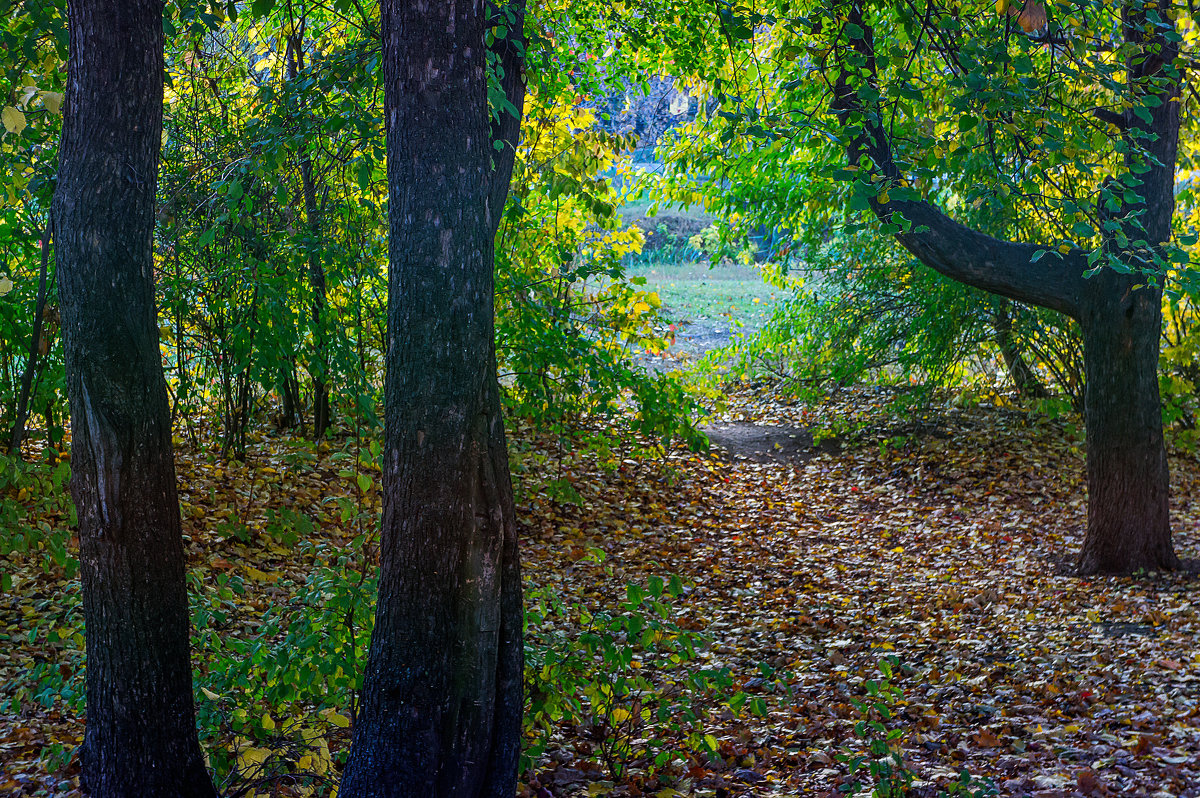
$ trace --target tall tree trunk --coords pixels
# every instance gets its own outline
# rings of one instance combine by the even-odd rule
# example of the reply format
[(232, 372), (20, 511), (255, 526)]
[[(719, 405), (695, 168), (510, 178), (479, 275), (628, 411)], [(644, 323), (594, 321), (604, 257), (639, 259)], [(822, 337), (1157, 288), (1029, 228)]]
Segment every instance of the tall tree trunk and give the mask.
[[(1158, 369), (1162, 323), (1162, 296), (1161, 283), (1163, 270), (1134, 245), (1123, 252), (1114, 235), (1104, 242), (1108, 251), (1128, 266), (1129, 275), (1107, 269), (1086, 281), (1080, 322), (1084, 335), (1087, 466), (1089, 495), (1088, 526), (1079, 561), (1079, 571), (1084, 574), (1178, 568), (1179, 562), (1172, 545), (1169, 511), (1169, 473), (1163, 433)], [(1170, 19), (1171, 0), (1126, 3), (1122, 11), (1125, 41), (1137, 45), (1127, 60), (1129, 88), (1136, 104), (1148, 100), (1145, 118), (1129, 110), (1113, 121), (1126, 137), (1127, 185), (1138, 198), (1117, 216), (1127, 241), (1150, 241), (1150, 252), (1162, 260), (1162, 244), (1171, 240), (1174, 211), (1174, 186), (1180, 122), (1179, 76), (1173, 63), (1179, 54), (1178, 45), (1163, 34), (1159, 21)]]
[[(500, 625), (494, 733), (489, 764), (490, 784), (481, 794), (490, 798), (508, 798), (513, 794), (521, 750), (524, 707), (523, 585), (515, 519), (505, 526), (500, 561), (501, 576)], [(507, 108), (494, 109), (491, 121), (491, 171), (489, 193), (489, 263), (493, 265), (497, 234), (509, 192), (519, 140), (526, 88), (524, 67), (526, 50), (525, 32), (526, 0), (514, 0), (501, 4), (487, 2), (488, 24), (494, 35), (492, 48), (502, 94), (508, 102)], [(488, 369), (489, 452), (493, 471), (501, 481), (500, 492), (503, 513), (508, 520), (516, 518), (499, 388), (495, 331), (489, 336)], [(494, 287), (489, 293), (489, 310), (494, 305)]]
[(512, 797), (520, 740), (522, 651), (520, 581), (514, 511), (493, 353), (493, 245), (495, 208), (491, 206), (493, 166), (489, 129), (484, 31), (487, 18), (482, 0), (421, 6), (397, 0), (382, 1), (390, 218), (389, 346), (387, 355), (383, 533), (379, 599), (361, 707), (340, 796)]
[(216, 796), (197, 742), (189, 658), (187, 594), (166, 387), (160, 357), (154, 293), (152, 238), (163, 103), (163, 47), (162, 4), (153, 0), (72, 0), (69, 11), (70, 61), (54, 215), (59, 292), (62, 307), (68, 391), (72, 420), (72, 491), (79, 515), (80, 561), (86, 644), (87, 727), (81, 753), (83, 780), (90, 795), (98, 798), (138, 796)]
[(11, 432), (9, 449), (11, 455), (18, 455), (25, 435), (25, 429), (36, 369), (40, 353), (46, 307), (48, 276), (48, 267), (53, 215), (47, 221), (41, 242), (41, 258), (38, 288), (35, 304), (33, 328), (31, 335), (29, 353), (23, 373), (16, 405), (15, 421)]
[[(323, 437), (329, 425), (330, 403), (327, 381), (328, 363), (323, 325), (326, 307), (326, 277), (320, 254), (323, 244), (323, 228), (320, 211), (316, 196), (316, 188), (311, 157), (302, 144), (300, 154), (300, 166), (306, 221), (310, 237), (308, 248), (308, 280), (311, 292), (310, 303), (310, 318), (313, 326), (314, 346), (314, 361), (309, 370), (313, 381), (313, 436), (317, 441)], [(294, 79), (303, 69), (303, 33), (297, 33), (289, 38), (289, 77)]]

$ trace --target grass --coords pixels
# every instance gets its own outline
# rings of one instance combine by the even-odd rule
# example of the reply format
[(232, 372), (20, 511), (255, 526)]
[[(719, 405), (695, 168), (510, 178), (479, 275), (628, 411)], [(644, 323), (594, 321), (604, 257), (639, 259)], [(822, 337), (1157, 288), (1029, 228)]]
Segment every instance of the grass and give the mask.
[(658, 293), (671, 320), (682, 327), (678, 335), (676, 347), (696, 355), (725, 344), (732, 335), (741, 332), (752, 332), (762, 327), (769, 318), (778, 298), (777, 290), (764, 283), (757, 268), (749, 265), (720, 265), (712, 268), (706, 263), (692, 263), (637, 264), (628, 268), (629, 275), (646, 277), (646, 287)]

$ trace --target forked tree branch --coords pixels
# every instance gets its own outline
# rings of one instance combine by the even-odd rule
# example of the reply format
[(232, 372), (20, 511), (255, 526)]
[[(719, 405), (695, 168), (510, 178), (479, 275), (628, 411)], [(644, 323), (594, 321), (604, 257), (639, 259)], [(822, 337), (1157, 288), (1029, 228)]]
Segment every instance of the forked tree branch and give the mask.
[[(1034, 256), (1042, 246), (998, 239), (957, 222), (929, 201), (890, 198), (886, 191), (869, 200), (873, 211), (882, 222), (898, 224), (901, 229), (895, 235), (897, 241), (923, 264), (954, 280), (1008, 298), (1062, 312), (1078, 320), (1087, 258), (1082, 251), (1074, 248), (1065, 254), (1053, 252), (1035, 262)], [(877, 103), (864, 103), (847, 77), (852, 71), (843, 60), (831, 107), (848, 139), (846, 145), (850, 166), (866, 165), (875, 180), (898, 185), (903, 177), (897, 166)], [(876, 83), (876, 68), (872, 27), (863, 18), (861, 0), (850, 0), (847, 19), (862, 31), (861, 37), (851, 40), (850, 47), (862, 57), (864, 65), (860, 71), (865, 81)]]

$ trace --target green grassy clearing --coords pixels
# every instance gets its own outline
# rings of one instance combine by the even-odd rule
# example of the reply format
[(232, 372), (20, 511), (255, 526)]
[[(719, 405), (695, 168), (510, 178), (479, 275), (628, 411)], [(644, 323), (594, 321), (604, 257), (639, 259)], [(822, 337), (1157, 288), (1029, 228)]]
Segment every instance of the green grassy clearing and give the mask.
[(657, 292), (667, 310), (668, 317), (678, 326), (676, 350), (696, 354), (724, 345), (733, 334), (752, 332), (762, 327), (769, 317), (779, 297), (778, 290), (764, 283), (757, 267), (745, 265), (723, 265), (711, 267), (706, 263), (668, 263), (631, 266), (628, 273), (646, 278), (646, 288)]

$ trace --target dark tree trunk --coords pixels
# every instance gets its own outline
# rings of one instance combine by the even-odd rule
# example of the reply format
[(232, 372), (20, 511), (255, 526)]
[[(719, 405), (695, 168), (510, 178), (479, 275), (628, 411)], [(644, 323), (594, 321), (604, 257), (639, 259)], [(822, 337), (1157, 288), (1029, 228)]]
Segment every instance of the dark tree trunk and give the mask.
[(1006, 300), (1000, 300), (998, 308), (993, 311), (992, 324), (995, 335), (995, 342), (1002, 356), (1007, 371), (1019, 396), (1026, 399), (1045, 399), (1049, 394), (1037, 374), (1027, 360), (1017, 340), (1013, 334), (1011, 303)]
[(1082, 573), (1175, 569), (1179, 564), (1172, 546), (1169, 513), (1169, 473), (1164, 443), (1158, 377), (1159, 347), (1161, 328), (1161, 289), (1135, 286), (1146, 283), (1142, 274), (1123, 275), (1107, 270), (1090, 278), (1081, 323), (1084, 335), (1088, 505), (1088, 526), (1078, 565)]
[[(1130, 268), (1129, 275), (1107, 270), (1087, 280), (1079, 319), (1084, 335), (1088, 485), (1089, 491), (1088, 528), (1078, 564), (1084, 574), (1177, 568), (1179, 563), (1172, 544), (1169, 511), (1169, 474), (1163, 433), (1158, 371), (1162, 318), (1162, 289), (1146, 285), (1162, 269), (1137, 252), (1122, 252), (1113, 237), (1106, 241), (1106, 249)], [(1125, 41), (1138, 44), (1128, 62), (1130, 90), (1135, 97), (1149, 97), (1156, 101), (1145, 120), (1129, 109), (1118, 123), (1127, 138), (1126, 167), (1139, 201), (1123, 208), (1119, 218), (1128, 241), (1150, 241), (1153, 248), (1170, 240), (1174, 206), (1174, 181), (1180, 123), (1178, 75), (1167, 74), (1179, 51), (1154, 25), (1169, 18), (1171, 0), (1161, 0), (1156, 4), (1127, 3), (1123, 11)]]
[[(313, 326), (314, 346), (314, 361), (309, 370), (313, 383), (313, 438), (319, 440), (323, 437), (329, 425), (330, 403), (327, 381), (328, 363), (323, 325), (326, 308), (326, 276), (319, 252), (323, 245), (323, 226), (316, 194), (316, 187), (311, 156), (301, 144), (300, 167), (306, 221), (310, 236), (308, 247), (308, 281), (311, 292), (310, 303), (310, 318)], [(289, 56), (289, 77), (294, 79), (303, 69), (303, 38), (301, 33), (289, 38), (288, 46)]]
[(281, 409), (277, 425), (281, 429), (289, 429), (299, 424), (303, 435), (304, 422), (301, 404), (298, 381), (295, 375), (295, 366), (289, 364), (289, 366), (280, 370), (280, 378), (277, 389), (281, 399)]
[(493, 293), (494, 181), (504, 168), (499, 152), (494, 167), (489, 124), (484, 30), (488, 19), (483, 0), (422, 5), (386, 0), (382, 4), (390, 218), (390, 263), (383, 519), (379, 603), (354, 739), (339, 794), (345, 798), (396, 796), (466, 798), (515, 794), (522, 702), (521, 591), (514, 509), (493, 353)]
[(10, 454), (18, 456), (26, 431), (25, 426), (27, 420), (33, 385), (41, 348), (47, 295), (49, 251), (52, 232), (52, 216), (47, 222), (41, 242), (41, 258), (38, 289), (35, 305), (33, 329), (31, 335), (29, 353), (22, 375), (16, 406), (15, 419), (10, 438)]
[[(1086, 380), (1087, 471), (1089, 492), (1088, 525), (1078, 564), (1079, 574), (1122, 573), (1178, 567), (1172, 544), (1168, 509), (1169, 479), (1162, 427), (1157, 365), (1161, 327), (1161, 290), (1143, 287), (1160, 267), (1142, 251), (1119, 249), (1114, 235), (1104, 243), (1108, 253), (1123, 262), (1128, 275), (1109, 268), (1088, 279), (1086, 253), (1076, 250), (1035, 261), (1036, 245), (999, 240), (963, 226), (926, 201), (870, 201), (875, 214), (887, 222), (902, 216), (909, 223), (895, 238), (924, 264), (954, 279), (1001, 296), (1060, 311), (1080, 322), (1083, 331)], [(1151, 97), (1148, 120), (1133, 113), (1096, 112), (1123, 131), (1129, 180), (1116, 196), (1132, 193), (1140, 199), (1118, 215), (1127, 241), (1169, 242), (1174, 208), (1174, 178), (1179, 130), (1179, 76), (1172, 66), (1179, 50), (1149, 18), (1170, 19), (1171, 0), (1154, 3), (1129, 3), (1123, 12), (1125, 40), (1133, 45), (1127, 67), (1132, 95)], [(873, 29), (864, 17), (862, 0), (851, 0), (844, 6), (849, 20), (862, 28), (865, 34), (849, 43), (862, 67), (845, 68), (835, 91), (833, 111), (852, 134), (847, 145), (848, 160), (857, 164), (863, 155), (872, 161), (877, 178), (901, 179), (877, 105), (861, 101), (849, 75), (876, 82)]]
[(80, 566), (86, 635), (87, 728), (81, 752), (82, 780), (91, 796), (121, 798), (132, 796), (216, 796), (197, 742), (189, 658), (187, 594), (166, 388), (160, 357), (154, 293), (152, 241), (163, 104), (163, 47), (162, 4), (151, 0), (72, 0), (69, 11), (70, 61), (57, 189), (53, 206), (59, 291), (63, 317), (67, 379), (72, 421), (72, 489), (79, 516)]

